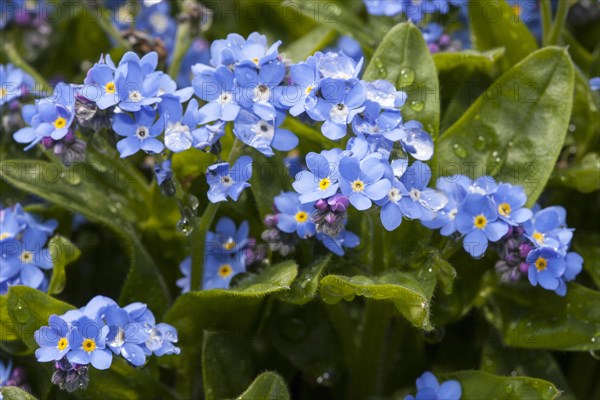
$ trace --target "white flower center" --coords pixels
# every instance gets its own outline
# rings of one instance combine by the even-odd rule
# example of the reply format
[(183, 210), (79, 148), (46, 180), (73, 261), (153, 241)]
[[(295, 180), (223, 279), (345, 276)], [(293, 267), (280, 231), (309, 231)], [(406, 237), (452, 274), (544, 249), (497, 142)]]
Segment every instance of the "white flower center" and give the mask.
[(346, 120), (350, 112), (349, 108), (344, 104), (340, 103), (335, 105), (331, 108), (329, 115), (331, 120), (335, 122), (339, 122), (346, 123)]
[(402, 198), (402, 194), (400, 193), (399, 189), (395, 188), (391, 188), (388, 193), (388, 197), (389, 201), (396, 203), (397, 202)]
[(253, 93), (254, 95), (254, 99), (253, 97), (254, 102), (268, 102), (271, 96), (270, 89), (269, 87), (263, 84), (261, 84), (254, 88)]
[(274, 126), (268, 123), (267, 121), (261, 120), (253, 127), (253, 131), (255, 132), (257, 136), (263, 137), (269, 141), (273, 138), (275, 131), (275, 130)]
[(139, 91), (135, 90), (129, 92), (128, 99), (133, 102), (137, 102), (141, 101), (142, 97), (142, 95)]
[(231, 93), (227, 92), (223, 92), (219, 97), (219, 103), (224, 104), (226, 104), (231, 103), (233, 99), (233, 95)]
[(149, 135), (149, 132), (147, 127), (145, 126), (139, 126), (136, 130), (136, 134), (135, 132), (136, 137), (142, 140), (146, 139)]
[(125, 332), (123, 328), (119, 327), (118, 330), (117, 334), (115, 336), (114, 340), (110, 343), (111, 347), (121, 347), (124, 345), (125, 341)]
[(454, 220), (455, 219), (458, 212), (458, 209), (456, 208), (454, 208), (447, 213), (449, 214), (447, 214), (450, 220)]
[(417, 201), (419, 200), (421, 195), (421, 191), (415, 188), (413, 188), (409, 193), (409, 195), (413, 201)]
[(231, 176), (227, 175), (222, 177), (221, 178), (221, 184), (227, 188), (233, 185), (235, 182)]

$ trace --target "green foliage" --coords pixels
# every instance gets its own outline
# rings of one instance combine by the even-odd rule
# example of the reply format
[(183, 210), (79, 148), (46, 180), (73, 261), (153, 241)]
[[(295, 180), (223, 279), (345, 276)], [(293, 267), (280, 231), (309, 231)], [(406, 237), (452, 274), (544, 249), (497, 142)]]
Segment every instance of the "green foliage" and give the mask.
[(50, 241), (48, 245), (53, 263), (53, 272), (48, 291), (49, 294), (60, 294), (64, 289), (66, 282), (66, 273), (65, 269), (67, 265), (77, 260), (81, 254), (80, 250), (67, 239), (60, 236), (55, 236)]
[(273, 400), (289, 400), (290, 398), (285, 381), (278, 375), (272, 372), (265, 372), (257, 377), (256, 379), (248, 389), (237, 398), (237, 400), (252, 400), (256, 399)]

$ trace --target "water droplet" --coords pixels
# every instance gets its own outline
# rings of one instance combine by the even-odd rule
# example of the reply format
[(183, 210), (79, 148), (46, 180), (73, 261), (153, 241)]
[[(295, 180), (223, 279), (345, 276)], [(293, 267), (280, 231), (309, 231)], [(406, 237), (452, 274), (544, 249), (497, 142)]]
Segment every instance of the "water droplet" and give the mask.
[(501, 161), (501, 160), (498, 156), (496, 159), (495, 157), (495, 162), (500, 163)]
[(485, 147), (486, 142), (484, 137), (482, 136), (478, 136), (475, 142), (474, 146), (476, 150), (483, 150)]
[(505, 392), (509, 394), (513, 392), (513, 386), (510, 384), (509, 384), (505, 386)]
[(492, 153), (492, 157), (497, 157), (499, 153), (497, 152), (499, 151), (495, 151)]
[(568, 127), (569, 132), (574, 132), (576, 129), (576, 125), (572, 124)]
[(517, 376), (517, 372), (516, 370), (512, 370), (510, 374), (513, 378), (514, 377)]
[(398, 82), (400, 87), (407, 86), (411, 85), (415, 80), (416, 76), (416, 74), (414, 70), (408, 67), (404, 67), (400, 72), (400, 74)]
[(198, 198), (193, 195), (189, 195), (188, 200), (188, 204), (191, 208), (193, 210), (197, 210), (199, 206), (199, 202)]
[(166, 179), (160, 186), (161, 193), (166, 197), (173, 197), (176, 193), (176, 188), (172, 180), (173, 179)]
[(463, 159), (467, 157), (467, 151), (459, 144), (454, 144), (453, 149), (454, 152), (458, 157)]
[(73, 171), (69, 171), (68, 173), (61, 173), (60, 175), (63, 180), (72, 185), (77, 185), (81, 183), (81, 176)]
[(387, 71), (386, 69), (382, 67), (383, 68), (379, 68), (378, 72), (380, 80), (387, 77)]
[(30, 319), (31, 317), (31, 313), (28, 305), (23, 302), (22, 300), (18, 300), (16, 305), (14, 311), (13, 310), (14, 317), (18, 323), (22, 324), (26, 324)]
[(190, 221), (186, 218), (183, 218), (177, 222), (176, 226), (176, 230), (180, 233), (186, 236), (188, 236), (192, 233), (193, 229), (193, 227)]
[(110, 204), (109, 203), (108, 208), (111, 213), (115, 213), (117, 212), (117, 208), (114, 204)]
[(508, 142), (508, 147), (511, 147), (515, 144), (511, 141)]
[(331, 368), (325, 368), (323, 372), (317, 376), (316, 380), (317, 384), (322, 385), (320, 386), (330, 387), (334, 384), (338, 375), (338, 374), (335, 369), (330, 367)]
[(375, 57), (373, 61), (374, 62), (376, 67), (378, 68), (382, 68), (384, 66), (383, 62), (379, 57)]
[(410, 102), (410, 107), (413, 111), (418, 112), (422, 111), (424, 108), (425, 104), (423, 101), (417, 100), (415, 100)]

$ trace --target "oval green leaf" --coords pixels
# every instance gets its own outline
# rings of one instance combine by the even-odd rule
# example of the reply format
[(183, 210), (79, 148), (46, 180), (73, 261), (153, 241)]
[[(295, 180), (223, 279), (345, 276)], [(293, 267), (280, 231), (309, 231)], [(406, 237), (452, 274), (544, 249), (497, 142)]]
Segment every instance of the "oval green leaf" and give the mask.
[(258, 376), (255, 380), (245, 392), (239, 396), (238, 396), (236, 400), (289, 400), (290, 396), (285, 382), (281, 376), (273, 372), (265, 372)]

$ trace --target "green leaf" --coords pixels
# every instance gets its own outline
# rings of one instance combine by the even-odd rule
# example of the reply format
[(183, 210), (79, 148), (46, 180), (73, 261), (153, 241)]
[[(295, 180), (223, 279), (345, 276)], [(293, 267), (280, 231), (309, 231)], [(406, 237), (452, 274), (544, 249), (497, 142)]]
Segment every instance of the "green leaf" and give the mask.
[[(144, 195), (131, 188), (126, 190), (120, 187), (128, 183), (137, 188), (142, 188), (136, 175), (123, 167), (114, 167), (120, 164), (116, 161), (112, 164), (105, 160), (92, 165), (80, 164), (67, 168), (48, 162), (36, 160), (5, 160), (0, 163), (0, 177), (19, 189), (36, 195), (75, 213), (80, 213), (93, 222), (101, 223), (111, 229), (125, 244), (132, 262), (132, 266), (126, 281), (121, 300), (132, 300), (145, 302), (158, 316), (164, 312), (168, 298), (168, 291), (165, 283), (154, 262), (143, 248), (132, 224), (137, 218), (138, 209), (146, 209)], [(132, 189), (135, 193), (125, 196)], [(138, 201), (133, 200), (137, 195)]]
[(480, 371), (462, 371), (458, 372), (440, 375), (442, 380), (453, 379), (460, 381), (462, 389), (461, 400), (478, 400), (485, 399), (508, 400), (519, 400), (523, 399), (532, 400), (551, 400), (557, 398), (561, 392), (551, 383), (540, 379), (519, 376), (511, 377), (498, 376)]
[(289, 291), (283, 292), (277, 295), (277, 298), (282, 301), (294, 304), (301, 305), (308, 303), (315, 297), (321, 275), (323, 271), (331, 259), (331, 255), (330, 254), (317, 260), (310, 266), (303, 269), (299, 272), (298, 277), (293, 282)]
[(36, 397), (18, 387), (12, 386), (0, 387), (0, 393), (4, 400), (36, 400)]
[(536, 40), (521, 19), (514, 12), (505, 0), (482, 0), (469, 2), (469, 16), (471, 37), (474, 50), (485, 51), (501, 47), (505, 47), (505, 54), (500, 63), (505, 71), (538, 49)]
[(589, 289), (574, 283), (569, 283), (566, 296), (562, 298), (553, 292), (545, 290), (540, 287), (528, 287), (529, 283), (508, 285), (499, 285), (493, 292), (493, 296), (488, 297), (488, 304), (486, 316), (500, 331), (505, 344), (514, 347), (574, 351), (600, 350), (600, 292)]
[(600, 189), (600, 168), (598, 167), (600, 164), (600, 156), (596, 153), (589, 153), (584, 156), (582, 160), (565, 169), (559, 169), (553, 172), (551, 183), (558, 185), (572, 188), (584, 193), (591, 193)]
[(584, 261), (583, 265), (584, 269), (591, 277), (597, 287), (600, 288), (600, 234), (596, 233), (588, 233), (578, 232), (574, 239), (573, 244), (575, 250), (583, 257)]
[(319, 25), (294, 42), (284, 48), (281, 52), (283, 54), (296, 63), (305, 60), (308, 56), (312, 55), (317, 51), (323, 48), (335, 38), (335, 31), (326, 25)]
[(61, 236), (57, 235), (50, 240), (48, 245), (53, 263), (53, 271), (48, 290), (48, 294), (58, 294), (62, 292), (66, 283), (66, 266), (78, 259), (81, 253), (77, 247), (67, 239)]
[(8, 308), (7, 295), (0, 295), (0, 341), (12, 341), (18, 339), (17, 333), (14, 328), (14, 326), (9, 314)]
[(248, 350), (250, 346), (248, 342), (241, 339), (239, 335), (230, 333), (220, 332), (206, 332), (204, 336), (204, 341), (202, 355), (202, 366), (204, 390), (206, 400), (216, 400), (233, 398), (247, 387), (252, 381), (254, 374), (254, 369), (253, 362)]
[(439, 132), (440, 109), (438, 91), (438, 76), (432, 56), (420, 30), (410, 23), (402, 23), (395, 26), (385, 37), (375, 52), (373, 58), (365, 70), (363, 77), (364, 81), (373, 81), (379, 79), (386, 79), (409, 95), (403, 111), (403, 117), (406, 121), (415, 119), (421, 122), (425, 129), (436, 139)]
[[(173, 398), (172, 393), (164, 386), (151, 377), (146, 371), (136, 369), (128, 365), (124, 360), (114, 357), (113, 362), (109, 371), (99, 371), (92, 368), (90, 372), (90, 386), (84, 391), (76, 392), (77, 396), (83, 398), (99, 398), (97, 397), (120, 399), (124, 398), (133, 399), (143, 399), (156, 396), (167, 399)], [(8, 307), (11, 319), (21, 340), (32, 350), (39, 348), (34, 338), (34, 332), (42, 326), (47, 325), (49, 317), (53, 314), (61, 315), (76, 308), (68, 304), (55, 299), (37, 290), (23, 286), (14, 286), (9, 289), (8, 296)]]
[(461, 172), (474, 178), (484, 175), (492, 175), (500, 180), (524, 186), (530, 206), (536, 201), (551, 174), (564, 142), (571, 112), (574, 74), (571, 60), (564, 49), (549, 47), (535, 52), (505, 74), (473, 104), (465, 114), (441, 136), (436, 149), (439, 164), (438, 173), (442, 176)]
[(457, 68), (464, 69), (471, 72), (474, 71), (480, 71), (489, 74), (497, 61), (501, 59), (505, 52), (504, 48), (498, 48), (483, 52), (468, 50), (457, 52), (441, 52), (433, 54), (433, 59), (438, 73), (445, 73)]
[(426, 272), (421, 273), (422, 277), (414, 274), (402, 272), (391, 272), (378, 277), (372, 278), (364, 276), (356, 276), (350, 277), (334, 275), (328, 275), (321, 279), (320, 286), (320, 296), (326, 304), (334, 304), (342, 300), (351, 300), (357, 295), (376, 300), (391, 301), (402, 315), (415, 326), (420, 329), (429, 330), (433, 329), (430, 319), (430, 303), (435, 283), (435, 274)]
[(166, 314), (165, 321), (177, 327), (182, 346), (189, 345), (200, 345), (204, 330), (225, 330), (229, 328), (240, 329), (249, 327), (256, 317), (260, 304), (265, 296), (287, 291), (297, 275), (297, 265), (292, 261), (286, 261), (269, 267), (259, 275), (253, 276), (241, 282), (239, 286), (229, 290), (219, 289), (189, 292), (180, 296)]
[(236, 400), (289, 400), (290, 396), (285, 381), (277, 374), (273, 372), (265, 372), (258, 376), (249, 388), (245, 392), (238, 396)]

